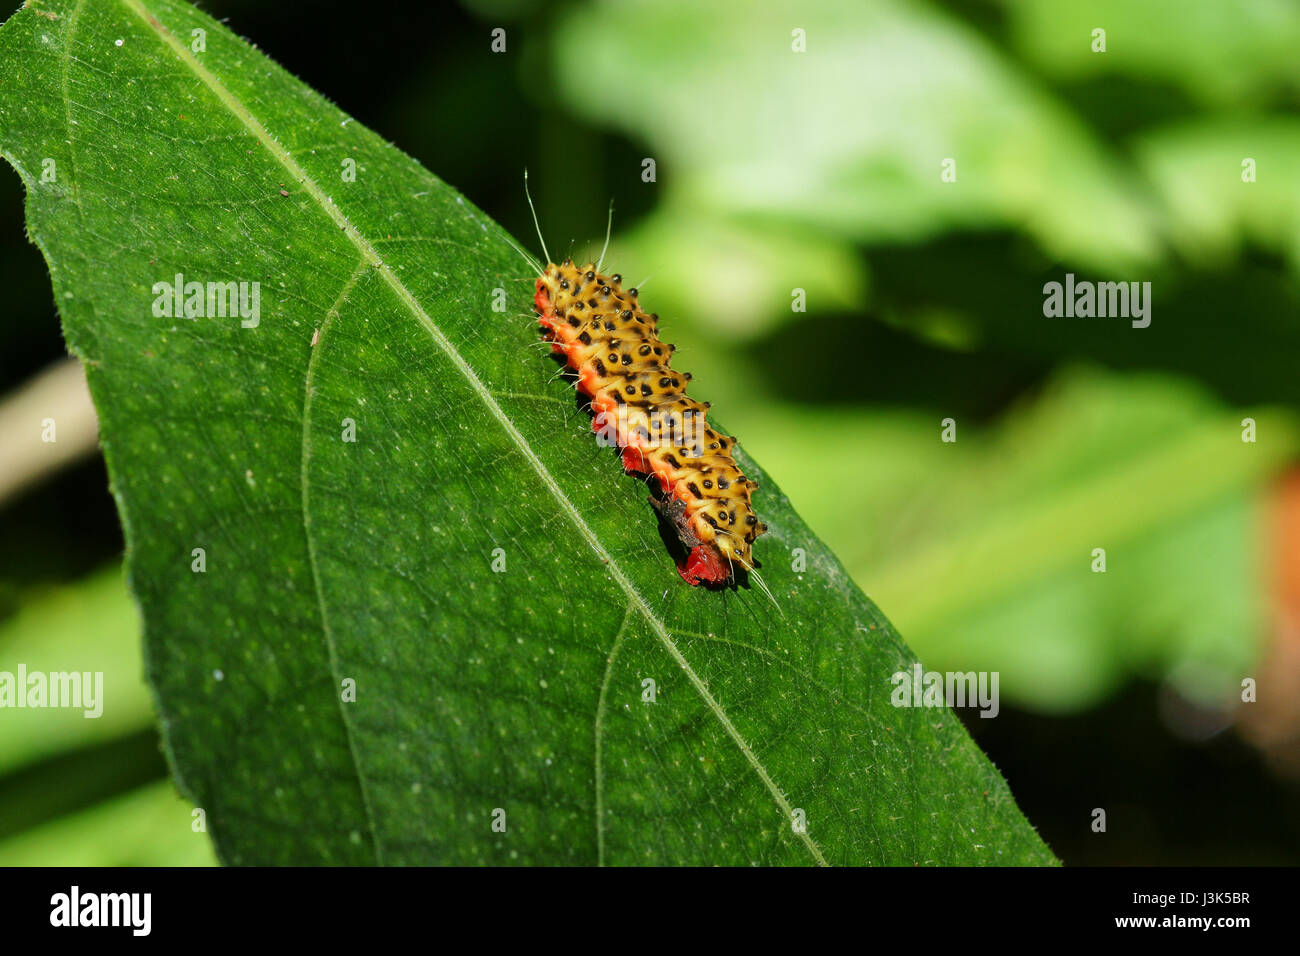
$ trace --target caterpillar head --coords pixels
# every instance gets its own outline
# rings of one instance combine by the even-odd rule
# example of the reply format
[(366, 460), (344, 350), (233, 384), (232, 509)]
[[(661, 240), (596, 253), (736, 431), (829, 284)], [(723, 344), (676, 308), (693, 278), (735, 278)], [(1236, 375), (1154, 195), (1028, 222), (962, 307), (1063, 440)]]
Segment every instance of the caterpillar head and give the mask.
[(637, 289), (624, 290), (621, 284), (622, 276), (617, 274), (606, 275), (599, 272), (593, 262), (579, 267), (569, 258), (558, 264), (550, 263), (537, 281), (537, 292), (546, 291), (549, 302), (561, 315), (573, 310), (579, 312), (606, 312), (636, 309)]

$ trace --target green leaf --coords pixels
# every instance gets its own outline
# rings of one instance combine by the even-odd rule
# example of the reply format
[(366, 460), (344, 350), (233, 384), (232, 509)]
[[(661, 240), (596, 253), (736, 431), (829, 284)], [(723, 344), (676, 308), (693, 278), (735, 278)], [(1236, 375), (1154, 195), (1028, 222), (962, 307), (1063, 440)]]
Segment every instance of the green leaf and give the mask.
[(121, 567), (115, 564), (71, 585), (43, 591), (27, 601), (12, 618), (0, 624), (0, 670), (13, 672), (20, 663), (30, 672), (87, 672), (104, 674), (99, 700), (103, 712), (97, 717), (86, 718), (87, 708), (51, 709), (16, 709), (4, 712), (5, 735), (0, 735), (0, 775), (79, 747), (99, 745), (151, 726), (149, 698), (141, 676), (138, 643), (139, 621), (123, 583)]
[(168, 781), (159, 781), (0, 841), (0, 866), (13, 867), (52, 866), (204, 866), (214, 864), (212, 847), (202, 830), (196, 831), (193, 810), (179, 798)]
[[(519, 260), (502, 230), (439, 180), (199, 12), (166, 0), (27, 7), (0, 28), (0, 51), (10, 75), (0, 96), (0, 143), (27, 186), (29, 230), (47, 258), (70, 347), (84, 359), (127, 540), (129, 577), (143, 612), (148, 672), (180, 787), (205, 813), (220, 858), (227, 863), (1053, 863), (1004, 784), (949, 711), (892, 708), (890, 676), (915, 660), (891, 627), (746, 455), (740, 464), (763, 485), (756, 502), (772, 529), (756, 549), (780, 612), (756, 589), (687, 588), (672, 567), (641, 482), (622, 475), (537, 340)], [(154, 317), (155, 283), (260, 282), (260, 320)], [(55, 159), (56, 181), (42, 182), (43, 159)], [(509, 310), (493, 311), (498, 289), (508, 290)], [(191, 570), (201, 547), (207, 570)]]
[[(1219, 267), (1240, 257), (1244, 247), (1254, 244), (1287, 258), (1293, 271), (1300, 271), (1300, 232), (1294, 226), (1300, 216), (1300, 123), (1291, 118), (1246, 121), (1215, 117), (1188, 121), (1150, 130), (1134, 141), (1134, 152), (1143, 171), (1156, 188), (1169, 214), (1171, 240), (1188, 260)], [(1294, 313), (1260, 317), (1283, 332), (1295, 335)]]
[[(1155, 84), (1176, 84), (1198, 101), (1216, 109), (1239, 110), (1245, 104), (1265, 103), (1282, 89), (1292, 97), (1300, 85), (1295, 52), (1300, 39), (1300, 9), (1288, 0), (1247, 0), (1235, 4), (1187, 3), (1182, 0), (1147, 0), (1139, 5), (1125, 0), (1095, 0), (1087, 4), (1064, 4), (1056, 0), (999, 0), (1007, 18), (1008, 40), (1046, 76), (1069, 81), (1108, 75), (1130, 76)], [(1094, 51), (1094, 30), (1105, 29), (1105, 53)], [(1199, 56), (1187, 57), (1187, 50), (1198, 50)]]

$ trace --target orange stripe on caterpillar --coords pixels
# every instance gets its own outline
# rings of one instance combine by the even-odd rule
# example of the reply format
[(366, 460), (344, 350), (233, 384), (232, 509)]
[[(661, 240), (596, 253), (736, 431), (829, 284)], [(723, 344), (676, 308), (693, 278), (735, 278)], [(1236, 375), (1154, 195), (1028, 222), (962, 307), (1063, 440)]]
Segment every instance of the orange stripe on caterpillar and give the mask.
[(620, 275), (601, 275), (593, 263), (579, 269), (568, 259), (559, 265), (549, 264), (537, 282), (534, 303), (547, 339), (577, 375), (577, 387), (592, 400), (593, 430), (607, 434), (621, 450), (625, 470), (657, 477), (664, 497), (653, 504), (675, 528), (690, 556), (678, 571), (688, 583), (723, 583), (731, 577), (734, 563), (752, 569), (752, 542), (767, 529), (754, 512), (750, 498), (757, 485), (742, 474), (730, 452), (736, 440), (707, 425), (707, 405), (685, 395), (685, 385), (691, 377), (669, 367), (674, 346), (664, 344), (657, 335), (657, 315), (641, 310), (635, 289), (623, 290)]

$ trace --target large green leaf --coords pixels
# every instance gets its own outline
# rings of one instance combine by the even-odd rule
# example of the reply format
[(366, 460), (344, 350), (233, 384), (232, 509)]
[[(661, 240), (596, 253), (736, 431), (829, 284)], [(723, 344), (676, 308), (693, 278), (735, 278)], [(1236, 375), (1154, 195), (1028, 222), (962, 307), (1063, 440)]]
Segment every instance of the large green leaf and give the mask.
[[(756, 500), (771, 529), (756, 549), (780, 612), (756, 589), (713, 591), (684, 586), (667, 555), (642, 483), (622, 475), (535, 338), (520, 263), (502, 231), (451, 189), (202, 14), (172, 0), (105, 0), (25, 8), (0, 29), (7, 78), (0, 96), (0, 142), (27, 186), (29, 230), (47, 258), (70, 347), (85, 360), (128, 543), (128, 571), (144, 617), (147, 666), (180, 787), (203, 809), (222, 860), (232, 863), (1049, 863), (1053, 858), (1019, 813), (1003, 781), (948, 711), (892, 708), (890, 677), (915, 659), (750, 458), (741, 464), (764, 485)], [(153, 285), (182, 273), (187, 280), (261, 282), (261, 322), (246, 328), (238, 318), (155, 318)], [(507, 312), (493, 311), (497, 288), (509, 290)], [(206, 550), (206, 572), (192, 571), (194, 548)], [(496, 809), (505, 810), (505, 833), (492, 829)]]

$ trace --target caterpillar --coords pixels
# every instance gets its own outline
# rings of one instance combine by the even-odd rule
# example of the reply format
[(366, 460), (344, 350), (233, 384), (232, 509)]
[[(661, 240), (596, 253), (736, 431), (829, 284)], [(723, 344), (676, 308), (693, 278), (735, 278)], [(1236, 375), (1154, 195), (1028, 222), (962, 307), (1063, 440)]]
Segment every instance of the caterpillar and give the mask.
[(576, 386), (591, 402), (594, 430), (620, 449), (625, 471), (657, 479), (662, 496), (650, 501), (675, 531), (687, 555), (677, 571), (688, 584), (725, 584), (733, 579), (736, 565), (753, 573), (752, 545), (767, 529), (754, 510), (750, 497), (758, 484), (744, 476), (731, 453), (737, 441), (707, 424), (709, 405), (684, 394), (691, 375), (669, 367), (675, 346), (663, 343), (658, 336), (658, 314), (643, 311), (636, 287), (624, 289), (620, 274), (603, 275), (597, 262), (578, 267), (569, 257), (558, 264), (548, 262), (535, 282), (534, 307), (545, 339), (576, 375)]

